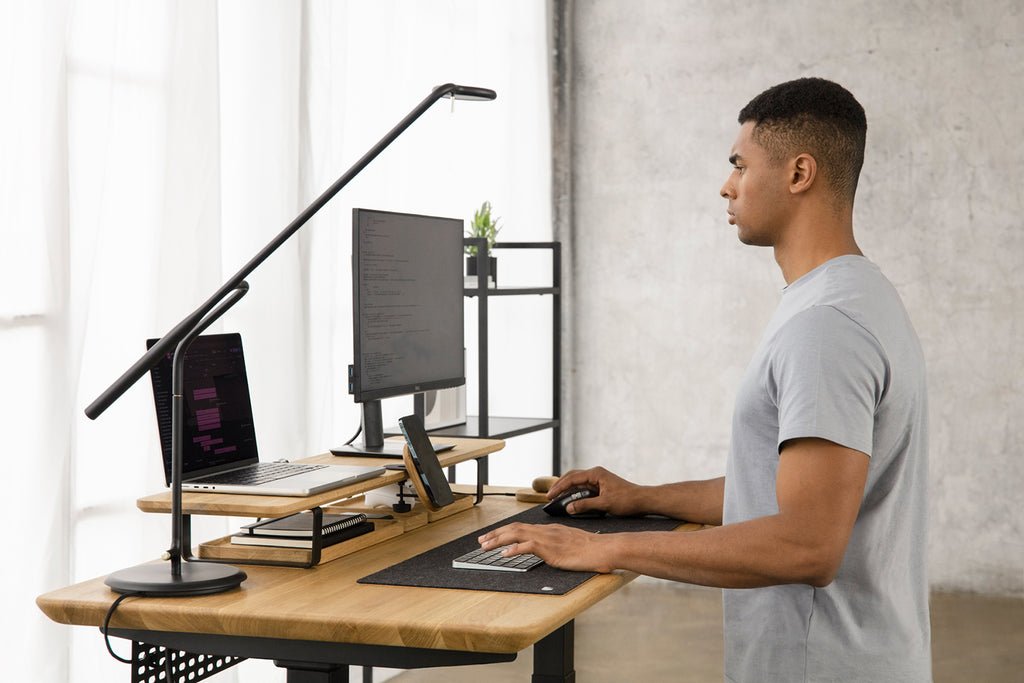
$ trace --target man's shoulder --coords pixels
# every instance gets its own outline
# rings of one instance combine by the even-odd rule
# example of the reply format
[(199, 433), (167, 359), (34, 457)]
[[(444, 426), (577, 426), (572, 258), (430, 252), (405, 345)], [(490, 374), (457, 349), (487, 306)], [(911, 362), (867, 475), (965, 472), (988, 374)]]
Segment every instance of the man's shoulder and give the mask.
[(833, 259), (822, 266), (820, 275), (813, 284), (811, 295), (816, 299), (816, 303), (833, 305), (841, 310), (847, 304), (854, 302), (862, 303), (866, 300), (893, 297), (899, 298), (894, 287), (878, 266), (864, 257), (850, 256)]
[(827, 307), (839, 312), (857, 324), (875, 333), (881, 328), (890, 328), (895, 321), (904, 324), (909, 322), (902, 299), (894, 286), (875, 264), (863, 257), (843, 257), (826, 263), (816, 278), (802, 294), (795, 314), (812, 309)]

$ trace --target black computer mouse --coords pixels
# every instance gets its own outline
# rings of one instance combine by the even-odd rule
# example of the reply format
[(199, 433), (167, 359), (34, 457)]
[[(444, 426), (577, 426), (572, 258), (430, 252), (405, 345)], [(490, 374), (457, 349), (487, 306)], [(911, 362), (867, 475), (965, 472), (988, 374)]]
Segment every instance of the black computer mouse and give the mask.
[(551, 501), (544, 506), (543, 510), (550, 515), (558, 517), (589, 518), (595, 518), (604, 517), (606, 512), (598, 510), (589, 510), (585, 512), (576, 514), (571, 514), (566, 510), (566, 506), (575, 501), (583, 499), (598, 496), (597, 492), (587, 488), (579, 488), (569, 490)]

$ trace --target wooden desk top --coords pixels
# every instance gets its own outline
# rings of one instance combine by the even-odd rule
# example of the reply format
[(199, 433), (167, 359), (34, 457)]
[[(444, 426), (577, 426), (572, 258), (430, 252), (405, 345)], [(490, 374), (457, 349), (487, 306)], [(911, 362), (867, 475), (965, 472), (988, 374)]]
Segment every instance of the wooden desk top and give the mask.
[[(395, 484), (407, 478), (404, 472), (389, 470), (384, 474), (372, 479), (307, 497), (293, 497), (186, 492), (182, 496), (183, 513), (188, 514), (251, 517), (281, 517), (365, 493), (390, 484)], [(446, 437), (445, 441), (456, 445), (453, 449), (437, 454), (441, 467), (447, 467), (504, 449), (504, 441), (487, 439), (451, 438)], [(402, 464), (401, 460), (391, 459), (350, 457), (337, 457), (327, 453), (298, 460), (296, 462), (340, 465), (369, 465)], [(170, 513), (171, 507), (171, 491), (163, 492), (138, 499), (137, 506), (141, 511)]]
[[(491, 496), (473, 508), (343, 558), (309, 569), (246, 566), (248, 577), (239, 589), (216, 595), (186, 598), (127, 598), (116, 611), (110, 627), (119, 628), (395, 646), (494, 653), (514, 653), (525, 649), (636, 577), (630, 572), (599, 575), (564, 596), (536, 595), (357, 584), (358, 579), (530, 507), (512, 498)], [(101, 577), (39, 596), (36, 603), (49, 618), (63, 624), (100, 626), (116, 595), (104, 583)], [(679, 530), (696, 530), (701, 527), (687, 523)]]

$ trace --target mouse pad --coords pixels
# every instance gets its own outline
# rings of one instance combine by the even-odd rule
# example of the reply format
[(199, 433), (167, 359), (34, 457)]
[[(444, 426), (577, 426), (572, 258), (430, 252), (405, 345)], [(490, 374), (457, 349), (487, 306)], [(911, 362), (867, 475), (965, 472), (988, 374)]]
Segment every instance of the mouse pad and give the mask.
[(523, 573), (484, 570), (454, 569), (451, 565), (453, 558), (479, 548), (477, 538), (486, 532), (512, 522), (539, 524), (559, 523), (592, 532), (611, 533), (645, 531), (670, 531), (684, 522), (660, 517), (580, 519), (551, 517), (537, 506), (358, 580), (359, 583), (389, 585), (559, 595), (563, 595), (598, 574), (591, 572), (575, 572), (562, 570), (543, 564)]

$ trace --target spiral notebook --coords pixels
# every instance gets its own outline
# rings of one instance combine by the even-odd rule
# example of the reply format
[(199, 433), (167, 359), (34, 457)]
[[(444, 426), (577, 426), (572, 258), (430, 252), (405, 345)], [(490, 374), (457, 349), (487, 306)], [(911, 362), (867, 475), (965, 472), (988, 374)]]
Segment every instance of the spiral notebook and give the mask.
[[(308, 511), (284, 517), (266, 520), (242, 526), (243, 531), (232, 536), (231, 543), (237, 545), (271, 546), (282, 547), (312, 548), (313, 514)], [(321, 545), (325, 547), (371, 532), (375, 528), (372, 522), (368, 521), (366, 515), (361, 513), (350, 513), (334, 514), (324, 513), (322, 521), (322, 530)]]
[[(242, 526), (242, 529), (253, 535), (267, 535), (293, 537), (311, 537), (313, 529), (313, 513), (303, 512), (284, 517), (265, 520)], [(367, 520), (366, 514), (360, 513), (323, 513), (321, 526), (323, 535), (328, 535), (356, 525)]]

